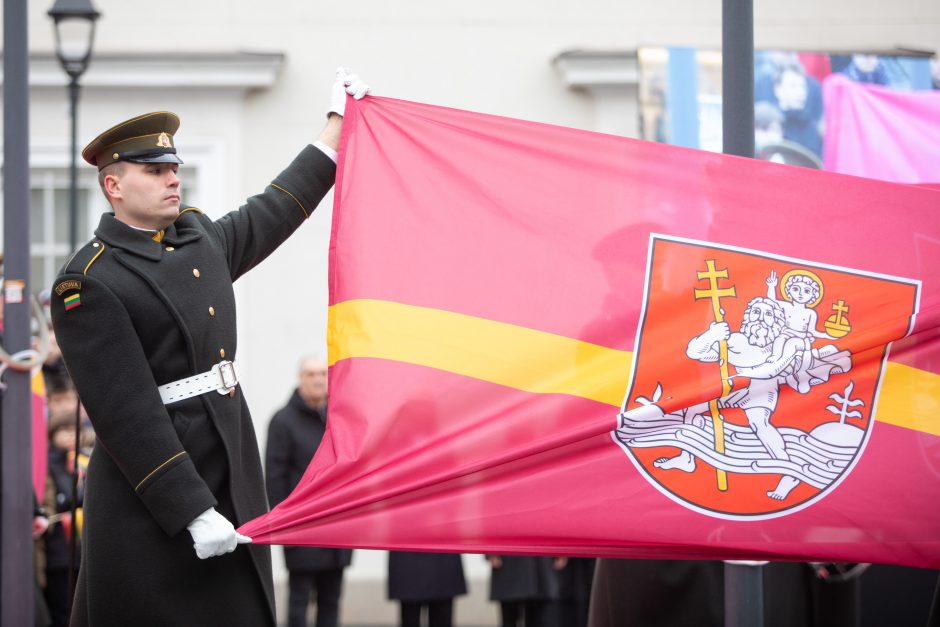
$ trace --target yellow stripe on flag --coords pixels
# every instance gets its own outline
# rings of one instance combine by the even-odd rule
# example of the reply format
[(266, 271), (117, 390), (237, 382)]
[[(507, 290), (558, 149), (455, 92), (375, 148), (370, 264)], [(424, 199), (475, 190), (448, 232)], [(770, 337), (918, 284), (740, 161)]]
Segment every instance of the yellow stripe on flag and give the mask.
[(888, 361), (882, 383), (875, 417), (878, 421), (934, 435), (940, 437), (940, 375), (898, 363)]
[[(535, 393), (559, 393), (572, 395), (620, 407), (630, 378), (632, 353), (608, 348), (562, 336), (515, 325), (447, 311), (386, 301), (361, 299), (346, 301), (330, 307), (328, 336), (330, 365), (344, 359), (359, 357), (379, 358), (424, 366)], [(879, 396), (876, 420), (940, 437), (940, 375), (888, 361)]]
[(330, 307), (328, 337), (330, 365), (347, 358), (360, 357), (379, 358), (425, 366), (534, 393), (562, 393), (589, 399), (619, 407), (623, 400), (630, 373), (632, 353), (608, 348), (558, 335), (515, 325), (447, 311), (386, 301), (362, 299), (341, 302)]

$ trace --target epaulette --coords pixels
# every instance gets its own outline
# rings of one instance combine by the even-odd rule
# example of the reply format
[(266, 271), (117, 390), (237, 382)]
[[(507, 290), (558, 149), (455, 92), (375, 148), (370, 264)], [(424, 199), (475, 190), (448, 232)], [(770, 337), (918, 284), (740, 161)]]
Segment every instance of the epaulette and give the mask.
[(88, 270), (100, 257), (107, 246), (103, 242), (97, 239), (93, 239), (86, 244), (75, 253), (64, 265), (60, 274), (87, 274)]
[(82, 280), (61, 275), (87, 274), (88, 270), (95, 261), (99, 259), (106, 247), (104, 243), (96, 239), (89, 242), (77, 251), (64, 265), (60, 272), (60, 276), (56, 280), (53, 286), (53, 292), (56, 296), (63, 297), (66, 311), (70, 310), (81, 305), (81, 298)]
[[(181, 210), (175, 220), (178, 220), (186, 214), (192, 212), (196, 214), (202, 215), (203, 213), (201, 210), (195, 207), (186, 207)], [(191, 216), (186, 216), (189, 217)]]

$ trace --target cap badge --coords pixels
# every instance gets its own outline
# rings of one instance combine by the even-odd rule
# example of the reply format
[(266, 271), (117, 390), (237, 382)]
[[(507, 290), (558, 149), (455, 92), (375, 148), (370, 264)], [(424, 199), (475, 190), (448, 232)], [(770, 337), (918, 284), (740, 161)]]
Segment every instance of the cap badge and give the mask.
[(167, 148), (171, 148), (172, 144), (169, 135), (165, 132), (161, 132), (158, 137), (156, 145), (159, 147)]

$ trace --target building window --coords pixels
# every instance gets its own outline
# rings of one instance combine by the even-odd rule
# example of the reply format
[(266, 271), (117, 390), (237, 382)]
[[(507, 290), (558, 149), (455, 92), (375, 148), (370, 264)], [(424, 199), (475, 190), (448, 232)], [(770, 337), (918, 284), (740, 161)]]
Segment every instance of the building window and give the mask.
[[(31, 289), (35, 294), (49, 289), (59, 270), (72, 253), (69, 241), (70, 218), (69, 213), (69, 189), (70, 185), (68, 168), (33, 168), (31, 173), (30, 220), (31, 244), (31, 266), (30, 281)], [(77, 245), (81, 246), (92, 234), (97, 221), (90, 220), (90, 206), (100, 206), (91, 195), (98, 193), (96, 172), (80, 172), (78, 177), (77, 216)]]

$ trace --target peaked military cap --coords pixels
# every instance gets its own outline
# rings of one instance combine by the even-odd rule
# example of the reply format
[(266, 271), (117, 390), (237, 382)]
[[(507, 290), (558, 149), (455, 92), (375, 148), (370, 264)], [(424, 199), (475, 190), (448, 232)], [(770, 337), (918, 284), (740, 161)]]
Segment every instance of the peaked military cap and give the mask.
[(180, 124), (179, 118), (175, 113), (164, 111), (145, 114), (120, 123), (102, 133), (88, 144), (82, 152), (83, 159), (100, 170), (108, 165), (120, 161), (127, 161), (141, 163), (183, 163), (176, 154), (173, 136)]

